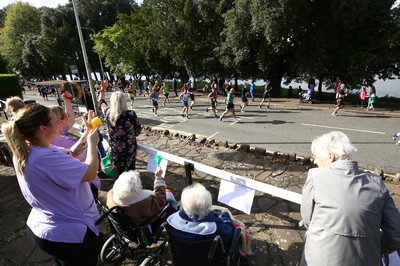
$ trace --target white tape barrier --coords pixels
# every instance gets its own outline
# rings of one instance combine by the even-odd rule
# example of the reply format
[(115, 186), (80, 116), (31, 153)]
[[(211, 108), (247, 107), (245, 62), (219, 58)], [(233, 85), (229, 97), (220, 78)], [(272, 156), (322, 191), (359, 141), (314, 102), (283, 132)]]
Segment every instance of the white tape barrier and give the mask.
[(160, 155), (163, 159), (182, 165), (186, 162), (193, 164), (195, 170), (229, 181), (238, 185), (244, 186), (248, 188), (268, 194), (279, 198), (299, 204), (301, 204), (302, 195), (298, 193), (287, 190), (267, 184), (241, 176), (234, 174), (212, 167), (180, 157), (139, 144), (138, 145), (138, 149), (143, 151), (149, 154), (156, 155), (156, 154)]

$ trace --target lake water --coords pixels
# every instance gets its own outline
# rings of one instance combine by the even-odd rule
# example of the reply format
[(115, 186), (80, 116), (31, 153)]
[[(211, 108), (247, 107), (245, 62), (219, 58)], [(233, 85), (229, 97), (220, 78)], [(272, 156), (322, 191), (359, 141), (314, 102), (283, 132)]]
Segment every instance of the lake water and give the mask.
[[(386, 95), (398, 98), (400, 98), (400, 79), (393, 79), (395, 80), (390, 80), (382, 81), (384, 80), (379, 80), (374, 83), (374, 85), (376, 89), (376, 93), (378, 97), (383, 97)], [(293, 89), (297, 89), (300, 85), (303, 90), (307, 90), (309, 85), (305, 82), (301, 83), (291, 82), (292, 83), (286, 85), (282, 82), (281, 86), (286, 88), (292, 85)], [(265, 81), (260, 80), (254, 83), (258, 86), (260, 86), (265, 85)], [(321, 86), (323, 91), (327, 91), (325, 86)], [(367, 87), (367, 92), (369, 95), (369, 90)], [(332, 90), (328, 90), (331, 92), (332, 92)]]

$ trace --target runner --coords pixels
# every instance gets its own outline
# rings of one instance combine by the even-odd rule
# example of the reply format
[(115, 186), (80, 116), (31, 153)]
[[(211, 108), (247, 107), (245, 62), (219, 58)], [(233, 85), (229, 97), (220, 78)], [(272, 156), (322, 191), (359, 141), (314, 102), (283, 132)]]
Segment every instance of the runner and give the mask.
[(221, 122), (225, 114), (229, 113), (227, 112), (232, 112), (232, 115), (235, 121), (240, 121), (240, 120), (236, 118), (234, 107), (234, 89), (232, 88), (228, 94), (226, 100), (227, 106), (226, 104), (226, 109), (221, 115), (219, 119)]
[(157, 88), (153, 87), (153, 92), (151, 93), (149, 97), (153, 105), (153, 111), (155, 114), (155, 116), (158, 116), (157, 112), (158, 110), (158, 98), (159, 94), (156, 89)]
[(131, 106), (133, 109), (134, 102), (135, 96), (136, 98), (137, 89), (136, 82), (133, 82), (133, 83), (129, 85), (128, 90), (128, 97), (130, 98), (131, 102)]
[(344, 107), (344, 101), (343, 101), (345, 96), (347, 96), (347, 93), (345, 93), (345, 89), (346, 87), (344, 83), (343, 82), (340, 86), (340, 87), (337, 92), (336, 97), (337, 105), (335, 109), (331, 115), (334, 116), (336, 116), (338, 110)]
[(166, 85), (166, 84), (164, 81), (163, 84), (161, 88), (161, 89), (163, 92), (165, 99), (164, 97), (163, 103), (163, 105), (164, 107), (167, 101), (169, 105), (171, 105), (169, 99), (169, 85)]
[(182, 117), (186, 116), (189, 120), (188, 113), (189, 106), (188, 102), (189, 96), (188, 89), (185, 85), (184, 92), (181, 93), (179, 97), (181, 100), (184, 107), (183, 106), (182, 113)]
[(210, 109), (214, 114), (214, 116), (217, 116), (216, 111), (216, 93), (213, 91), (208, 94), (208, 98), (210, 103), (210, 107), (205, 108), (207, 113)]
[(272, 87), (269, 80), (267, 80), (266, 83), (264, 90), (263, 98), (260, 104), (259, 103), (259, 108), (261, 109), (263, 104), (266, 99), (268, 99), (267, 109), (268, 108), (270, 108), (271, 98), (270, 92), (271, 92), (273, 88)]

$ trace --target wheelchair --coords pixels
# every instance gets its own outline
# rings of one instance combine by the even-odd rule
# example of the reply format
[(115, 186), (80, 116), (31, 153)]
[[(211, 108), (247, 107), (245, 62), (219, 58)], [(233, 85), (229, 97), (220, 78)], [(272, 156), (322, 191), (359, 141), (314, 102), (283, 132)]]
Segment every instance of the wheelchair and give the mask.
[(3, 143), (0, 139), (0, 165), (3, 165), (12, 167), (14, 166), (13, 163), (12, 154), (7, 143), (6, 144), (5, 139)]
[(229, 251), (225, 250), (221, 237), (218, 235), (205, 240), (200, 240), (195, 242), (183, 240), (177, 236), (177, 230), (172, 227), (165, 221), (161, 226), (163, 228), (167, 231), (168, 239), (168, 243), (173, 263), (176, 266), (185, 266), (189, 265), (194, 266), (228, 266), (232, 265), (236, 266), (241, 265), (241, 261), (244, 260), (239, 251), (239, 246), (241, 238), (241, 228), (236, 228), (232, 239), (232, 243)]
[[(151, 265), (156, 266), (160, 266), (164, 265), (162, 255), (167, 242), (166, 238), (158, 245), (158, 241), (161, 235), (162, 228), (159, 225), (165, 220), (172, 208), (171, 203), (168, 202), (160, 214), (146, 222), (146, 226), (137, 227), (123, 209), (121, 206), (115, 206), (109, 209), (97, 200), (97, 204), (101, 207), (103, 213), (95, 224), (99, 225), (106, 217), (112, 234), (105, 242), (101, 249), (100, 258), (103, 263), (111, 263), (113, 264), (120, 263), (127, 258), (144, 258), (140, 265), (141, 266)], [(154, 232), (155, 228), (159, 229)]]

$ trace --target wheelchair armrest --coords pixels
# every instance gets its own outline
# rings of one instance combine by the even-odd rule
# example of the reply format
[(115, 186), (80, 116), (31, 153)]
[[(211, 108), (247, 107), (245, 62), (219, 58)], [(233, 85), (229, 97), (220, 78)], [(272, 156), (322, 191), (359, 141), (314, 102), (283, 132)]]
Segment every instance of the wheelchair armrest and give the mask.
[(241, 239), (242, 235), (241, 234), (241, 228), (235, 228), (233, 237), (232, 238), (231, 245), (229, 250), (229, 254), (232, 255), (237, 252), (238, 252)]
[(209, 250), (208, 256), (208, 260), (212, 261), (214, 258), (215, 253), (219, 245), (221, 248), (223, 253), (225, 254), (225, 251), (223, 243), (221, 238), (218, 234), (214, 239)]
[(109, 214), (110, 213), (116, 209), (123, 209), (119, 206), (115, 206), (109, 209), (104, 213), (100, 216), (100, 217), (95, 223), (95, 225), (99, 225)]
[(157, 242), (159, 239), (167, 224), (167, 222), (163, 222), (158, 229), (153, 238), (153, 242)]

